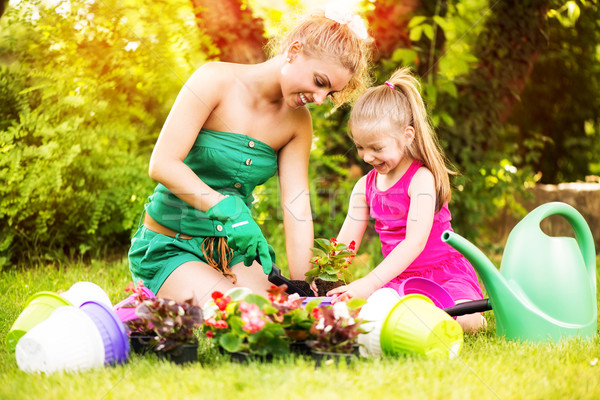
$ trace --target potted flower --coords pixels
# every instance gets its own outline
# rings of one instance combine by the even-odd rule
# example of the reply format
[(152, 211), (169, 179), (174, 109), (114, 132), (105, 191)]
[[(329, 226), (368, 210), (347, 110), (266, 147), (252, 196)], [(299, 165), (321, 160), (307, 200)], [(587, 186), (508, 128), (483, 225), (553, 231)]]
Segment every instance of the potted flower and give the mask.
[(352, 356), (355, 356), (358, 345), (358, 335), (366, 332), (362, 326), (363, 321), (358, 318), (359, 310), (366, 301), (363, 299), (352, 299), (347, 302), (341, 301), (334, 302), (331, 306), (319, 306), (312, 309), (311, 314), (315, 317), (315, 321), (311, 327), (310, 332), (315, 338), (307, 343), (311, 348), (317, 362), (317, 367), (323, 363), (338, 362), (340, 358), (344, 358), (348, 364)]
[(306, 341), (312, 338), (310, 330), (314, 322), (314, 316), (308, 311), (320, 303), (320, 300), (314, 300), (307, 305), (309, 307), (302, 307), (303, 299), (297, 294), (288, 295), (286, 292), (288, 286), (284, 284), (280, 286), (272, 286), (268, 291), (268, 298), (272, 306), (269, 316), (273, 321), (281, 324), (290, 343), (291, 350), (298, 353), (310, 353), (309, 349), (306, 345)]
[(138, 317), (136, 313), (136, 308), (145, 300), (150, 299), (155, 297), (153, 293), (143, 285), (142, 281), (138, 281), (137, 285), (132, 282), (130, 282), (124, 291), (133, 293), (129, 297), (115, 306), (115, 311), (127, 328), (132, 351), (139, 354), (144, 354), (155, 347), (159, 338), (148, 321)]
[(237, 301), (232, 301), (231, 297), (217, 291), (211, 294), (215, 307), (204, 308), (206, 312), (203, 330), (205, 335), (224, 351), (245, 360), (252, 357), (265, 358), (289, 353), (289, 341), (285, 332), (284, 325), (273, 319), (279, 312), (267, 298), (254, 294), (249, 294)]
[(195, 333), (195, 329), (201, 327), (204, 320), (201, 309), (193, 303), (192, 298), (180, 303), (173, 300), (155, 297), (149, 298), (141, 293), (139, 285), (135, 299), (136, 307), (136, 318), (126, 322), (130, 330), (130, 337), (141, 336), (145, 335), (151, 338), (148, 344), (153, 345), (153, 351), (160, 357), (166, 358), (177, 363), (183, 363), (197, 360), (198, 339)]
[(338, 242), (335, 238), (327, 239), (319, 238), (314, 241), (322, 248), (311, 248), (313, 255), (310, 261), (313, 266), (306, 274), (306, 282), (310, 284), (314, 281), (318, 290), (317, 294), (324, 297), (328, 291), (336, 287), (342, 286), (352, 281), (353, 277), (348, 268), (352, 261), (355, 255), (355, 243), (353, 240), (347, 247), (344, 243)]

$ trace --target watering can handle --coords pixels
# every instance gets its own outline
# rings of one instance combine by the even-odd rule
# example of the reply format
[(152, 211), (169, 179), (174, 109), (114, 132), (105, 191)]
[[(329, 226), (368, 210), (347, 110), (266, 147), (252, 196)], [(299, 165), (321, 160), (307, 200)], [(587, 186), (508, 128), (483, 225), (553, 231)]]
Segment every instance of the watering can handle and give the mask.
[(442, 309), (452, 317), (468, 314), (487, 311), (492, 310), (491, 302), (487, 299), (476, 300), (460, 303), (454, 306), (449, 307)]
[(533, 210), (526, 218), (530, 218), (537, 221), (538, 225), (547, 217), (553, 215), (561, 215), (566, 219), (574, 230), (575, 234), (575, 238), (583, 257), (592, 287), (594, 295), (596, 294), (596, 262), (595, 247), (591, 231), (587, 223), (581, 214), (574, 207), (562, 202), (551, 202), (542, 205)]

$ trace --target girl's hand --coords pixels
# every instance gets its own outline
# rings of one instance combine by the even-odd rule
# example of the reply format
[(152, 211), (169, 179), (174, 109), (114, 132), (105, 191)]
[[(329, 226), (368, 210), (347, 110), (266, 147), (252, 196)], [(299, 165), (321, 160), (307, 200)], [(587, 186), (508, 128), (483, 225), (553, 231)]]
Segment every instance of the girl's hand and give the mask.
[(347, 285), (332, 289), (327, 294), (327, 296), (334, 296), (334, 295), (349, 299), (354, 297), (360, 298), (367, 299), (377, 288), (371, 281), (367, 276), (354, 281)]

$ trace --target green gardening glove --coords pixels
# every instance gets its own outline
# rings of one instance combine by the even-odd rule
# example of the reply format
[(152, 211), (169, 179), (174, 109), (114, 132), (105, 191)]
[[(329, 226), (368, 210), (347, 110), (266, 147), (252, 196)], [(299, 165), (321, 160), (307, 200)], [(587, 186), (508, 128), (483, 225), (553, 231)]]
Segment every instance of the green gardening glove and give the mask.
[(244, 202), (238, 196), (228, 196), (206, 211), (206, 215), (223, 223), (228, 234), (228, 243), (233, 250), (240, 252), (244, 255), (244, 265), (250, 266), (255, 259), (259, 257), (265, 274), (269, 274), (272, 269), (272, 258), (270, 254), (269, 247), (260, 229), (252, 217), (250, 211)]

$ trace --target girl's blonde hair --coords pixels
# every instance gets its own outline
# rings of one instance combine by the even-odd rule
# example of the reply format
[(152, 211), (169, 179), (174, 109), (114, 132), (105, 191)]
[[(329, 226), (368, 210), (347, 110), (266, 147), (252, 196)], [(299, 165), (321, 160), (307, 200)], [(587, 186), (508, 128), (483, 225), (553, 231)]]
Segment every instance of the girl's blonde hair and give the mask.
[(385, 84), (370, 88), (358, 98), (352, 109), (348, 126), (348, 131), (351, 137), (352, 127), (361, 127), (379, 132), (385, 129), (392, 135), (399, 136), (409, 126), (414, 127), (415, 137), (407, 150), (411, 157), (422, 162), (432, 173), (435, 181), (436, 197), (436, 211), (440, 210), (444, 204), (450, 201), (451, 193), (449, 175), (456, 173), (448, 167), (448, 163), (432, 126), (420, 93), (420, 83), (407, 67), (398, 69)]
[(337, 60), (352, 73), (352, 77), (343, 90), (335, 94), (332, 99), (336, 106), (353, 101), (369, 84), (369, 77), (368, 70), (371, 53), (372, 38), (360, 39), (347, 25), (339, 23), (326, 17), (324, 10), (315, 10), (299, 21), (295, 27), (282, 39), (274, 39), (269, 42), (269, 48), (271, 55), (280, 54), (286, 51), (289, 46), (295, 41), (302, 43), (304, 53), (311, 57), (331, 58)]

